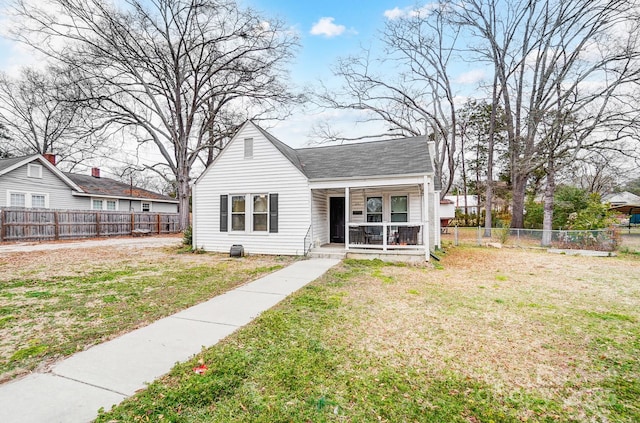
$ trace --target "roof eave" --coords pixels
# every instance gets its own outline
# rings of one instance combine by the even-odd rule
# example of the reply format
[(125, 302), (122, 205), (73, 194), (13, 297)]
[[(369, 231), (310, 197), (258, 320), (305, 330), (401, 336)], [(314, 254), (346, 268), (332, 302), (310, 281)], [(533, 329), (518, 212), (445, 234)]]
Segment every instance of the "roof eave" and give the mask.
[(127, 200), (145, 200), (149, 201), (166, 203), (179, 204), (179, 200), (167, 199), (158, 199), (146, 197), (128, 197), (124, 196), (110, 195), (101, 193), (79, 192), (75, 191), (71, 194), (75, 196), (86, 197), (96, 197), (112, 199)]
[(310, 183), (317, 182), (336, 182), (343, 181), (366, 180), (375, 180), (394, 179), (398, 179), (419, 177), (430, 176), (434, 176), (434, 172), (420, 172), (418, 173), (384, 175), (357, 176), (345, 177), (338, 177), (316, 178), (310, 178), (309, 181)]

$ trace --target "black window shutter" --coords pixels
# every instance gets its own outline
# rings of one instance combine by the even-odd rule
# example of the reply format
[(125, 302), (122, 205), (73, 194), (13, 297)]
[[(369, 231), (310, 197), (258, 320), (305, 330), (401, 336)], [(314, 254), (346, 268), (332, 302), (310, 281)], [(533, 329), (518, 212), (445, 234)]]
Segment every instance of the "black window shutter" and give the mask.
[(270, 194), (269, 197), (269, 233), (278, 233), (278, 194)]
[(228, 232), (228, 195), (220, 195), (220, 232)]

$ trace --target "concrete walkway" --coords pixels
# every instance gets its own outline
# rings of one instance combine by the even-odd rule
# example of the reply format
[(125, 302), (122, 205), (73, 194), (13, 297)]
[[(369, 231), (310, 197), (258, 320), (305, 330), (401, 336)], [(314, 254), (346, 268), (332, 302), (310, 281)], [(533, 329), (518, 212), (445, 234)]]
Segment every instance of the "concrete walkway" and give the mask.
[(48, 373), (35, 373), (21, 379), (0, 386), (0, 423), (80, 423), (89, 422), (97, 417), (97, 410), (102, 406), (106, 411), (168, 371), (177, 363), (186, 360), (206, 347), (213, 345), (308, 283), (318, 278), (339, 261), (334, 259), (311, 259), (296, 262), (288, 267), (247, 284), (207, 301), (120, 337), (76, 354), (57, 364)]

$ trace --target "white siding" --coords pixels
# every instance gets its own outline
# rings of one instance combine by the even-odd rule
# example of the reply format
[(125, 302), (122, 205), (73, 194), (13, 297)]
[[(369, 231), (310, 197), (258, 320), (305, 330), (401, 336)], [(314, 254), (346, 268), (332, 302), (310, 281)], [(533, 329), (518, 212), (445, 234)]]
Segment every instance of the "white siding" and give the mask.
[[(53, 209), (90, 209), (91, 205), (89, 198), (76, 197), (72, 196), (72, 189), (45, 166), (42, 164), (42, 178), (37, 178), (29, 177), (27, 173), (28, 163), (4, 175), (0, 176), (0, 207), (9, 207), (7, 191), (21, 192), (37, 194), (46, 194), (48, 197), (48, 208)], [(40, 164), (36, 159), (34, 162)]]
[(423, 198), (420, 192), (413, 192), (409, 194), (408, 202), (409, 202), (408, 208), (409, 206), (409, 221), (414, 222), (421, 222), (423, 219), (422, 207), (423, 203)]
[[(311, 224), (311, 197), (307, 178), (262, 135), (250, 122), (240, 132), (195, 184), (193, 205), (194, 247), (211, 251), (228, 252), (233, 244), (242, 244), (246, 253), (296, 255), (304, 254), (304, 239)], [(279, 226), (278, 233), (244, 233), (232, 232), (229, 224), (229, 232), (220, 232), (220, 195), (247, 194), (267, 194), (276, 192), (279, 196), (278, 218)], [(253, 154), (251, 158), (244, 158), (244, 138), (253, 138)]]
[(177, 213), (178, 209), (178, 205), (174, 203), (155, 202), (151, 201), (152, 203), (152, 212), (161, 213)]
[[(362, 223), (365, 221), (366, 209), (364, 194), (364, 190), (350, 190), (350, 222), (355, 223)], [(355, 210), (362, 214), (356, 215), (352, 214)]]
[(326, 190), (313, 190), (312, 194), (313, 226), (313, 237), (312, 241), (314, 246), (318, 247), (329, 242), (329, 234), (328, 229), (329, 225), (328, 202), (328, 198)]

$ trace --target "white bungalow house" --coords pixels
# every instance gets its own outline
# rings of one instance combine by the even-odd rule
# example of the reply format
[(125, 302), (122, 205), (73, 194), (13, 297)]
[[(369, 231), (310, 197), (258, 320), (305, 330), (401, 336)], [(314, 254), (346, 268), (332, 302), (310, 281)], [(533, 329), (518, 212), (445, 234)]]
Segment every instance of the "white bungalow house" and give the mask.
[(211, 251), (228, 252), (233, 245), (242, 245), (246, 253), (289, 255), (302, 255), (328, 247), (341, 251), (344, 256), (372, 255), (394, 257), (412, 255), (428, 261), (430, 251), (440, 244), (439, 187), (434, 181), (431, 145), (424, 137), (417, 137), (312, 148), (292, 149), (249, 120), (214, 161), (195, 182), (193, 188), (193, 247)]

